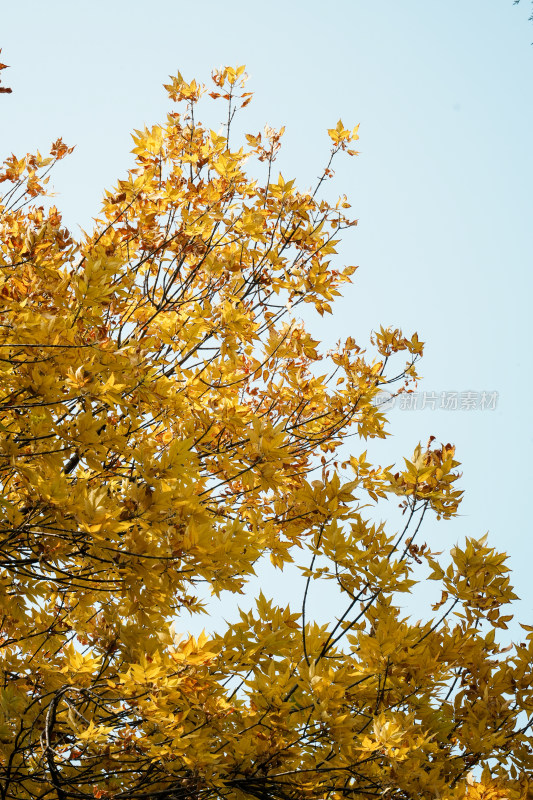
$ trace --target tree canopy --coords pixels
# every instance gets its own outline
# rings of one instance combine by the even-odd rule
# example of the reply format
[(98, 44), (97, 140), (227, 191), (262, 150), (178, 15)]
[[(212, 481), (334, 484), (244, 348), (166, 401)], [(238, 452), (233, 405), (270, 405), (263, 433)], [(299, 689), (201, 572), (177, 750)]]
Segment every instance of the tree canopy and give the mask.
[[(214, 71), (211, 99), (224, 104), (225, 126), (217, 133), (197, 120), (204, 86), (177, 76), (165, 87), (177, 107), (161, 125), (134, 132), (134, 167), (105, 197), (93, 230), (75, 238), (45, 194), (49, 171), (71, 150), (59, 139), (49, 153), (6, 158), (0, 176), (5, 191), (0, 203), (0, 591), (1, 595), (0, 794), (2, 800), (113, 798), (232, 798), (425, 798), (489, 800), (531, 797), (533, 688), (531, 678), (533, 627), (524, 626), (524, 641), (503, 649), (497, 633), (508, 625), (513, 594), (505, 558), (483, 538), (455, 546), (442, 558), (422, 536), (424, 517), (452, 518), (461, 500), (454, 447), (431, 439), (400, 467), (371, 464), (360, 440), (385, 437), (387, 421), (377, 399), (386, 385), (395, 393), (411, 391), (423, 345), (417, 336), (381, 326), (365, 346), (350, 338), (327, 351), (299, 317), (304, 304), (324, 316), (356, 268), (335, 263), (341, 231), (355, 225), (346, 196), (331, 204), (320, 197), (334, 158), (354, 154), (358, 131), (339, 123), (329, 130), (331, 153), (315, 189), (302, 191), (273, 168), (283, 132), (269, 129), (233, 143), (233, 116), (251, 101), (242, 67)], [(205, 592), (234, 594), (236, 604), (265, 557), (278, 569), (299, 567), (303, 581), (302, 605), (281, 607), (265, 585), (252, 608), (214, 635), (189, 636), (190, 616), (203, 613)], [(442, 598), (420, 622), (405, 616), (400, 602), (428, 572), (442, 587)], [(337, 587), (338, 609), (328, 625), (311, 618), (307, 602), (310, 586), (325, 582)], [(404, 513), (402, 529), (375, 519), (387, 499), (400, 499)]]

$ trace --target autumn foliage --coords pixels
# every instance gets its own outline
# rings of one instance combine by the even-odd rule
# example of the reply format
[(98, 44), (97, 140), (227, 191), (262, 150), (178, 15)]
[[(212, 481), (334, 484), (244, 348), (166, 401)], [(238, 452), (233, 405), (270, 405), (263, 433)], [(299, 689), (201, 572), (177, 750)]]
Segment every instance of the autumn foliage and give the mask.
[[(508, 604), (514, 598), (505, 561), (484, 539), (468, 541), (441, 557), (421, 537), (423, 517), (453, 518), (460, 503), (454, 447), (429, 441), (399, 468), (371, 464), (359, 441), (385, 436), (386, 418), (375, 399), (386, 384), (394, 392), (410, 391), (423, 343), (394, 329), (379, 328), (367, 349), (351, 338), (327, 352), (299, 318), (305, 304), (323, 316), (355, 269), (336, 265), (338, 234), (354, 224), (346, 198), (330, 204), (319, 197), (334, 158), (352, 150), (359, 134), (339, 123), (329, 131), (332, 153), (315, 190), (301, 191), (273, 169), (283, 132), (269, 129), (235, 144), (231, 137), (234, 114), (251, 100), (242, 67), (214, 72), (213, 100), (224, 105), (225, 127), (216, 133), (198, 122), (198, 105), (206, 87), (178, 76), (166, 87), (177, 107), (163, 124), (134, 133), (134, 167), (105, 198), (93, 231), (76, 239), (46, 197), (47, 174), (70, 151), (59, 139), (48, 156), (8, 157), (2, 168), (0, 271), (0, 591), (1, 595), (0, 794), (2, 800), (110, 798), (225, 798), (427, 798), (485, 800), (526, 798), (533, 761), (531, 746), (533, 627), (504, 656), (497, 635), (510, 619)], [(234, 607), (265, 557), (277, 568), (301, 569), (303, 594), (296, 608), (277, 606), (272, 585), (215, 636), (189, 637), (190, 617), (202, 614), (206, 594), (234, 593)], [(442, 600), (417, 623), (402, 612), (403, 597), (427, 573), (442, 586)], [(324, 582), (337, 587), (338, 607), (326, 625), (311, 618), (307, 596)], [(403, 529), (377, 522), (388, 499), (404, 507)]]
[[(2, 86), (0, 85), (0, 93), (3, 93), (8, 94), (12, 92), (12, 89), (8, 87)], [(0, 72), (8, 67), (8, 65), (1, 63), (0, 64)], [(1, 84), (1, 80), (0, 79), (0, 84)], [(0, 48), (0, 52), (1, 54), (1, 50)]]

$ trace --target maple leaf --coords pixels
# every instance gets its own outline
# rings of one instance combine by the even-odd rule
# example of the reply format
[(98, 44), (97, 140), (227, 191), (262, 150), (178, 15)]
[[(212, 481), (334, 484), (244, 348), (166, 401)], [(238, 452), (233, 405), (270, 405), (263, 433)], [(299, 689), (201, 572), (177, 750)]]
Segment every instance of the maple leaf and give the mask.
[[(525, 625), (525, 641), (502, 648), (497, 634), (508, 626), (514, 594), (504, 553), (498, 553), (483, 536), (455, 545), (443, 561), (420, 534), (426, 514), (447, 520), (457, 515), (462, 494), (453, 444), (418, 446), (403, 467), (375, 465), (353, 441), (386, 437), (388, 421), (374, 403), (381, 387), (397, 380), (412, 388), (424, 343), (399, 329), (380, 326), (365, 343), (350, 337), (327, 352), (301, 312), (304, 302), (327, 314), (356, 269), (337, 266), (334, 257), (343, 231), (355, 225), (345, 196), (333, 205), (318, 197), (322, 181), (333, 174), (332, 161), (360, 135), (341, 121), (328, 131), (333, 147), (316, 189), (305, 191), (272, 170), (284, 129), (267, 128), (234, 144), (233, 116), (251, 100), (243, 65), (213, 72), (214, 92), (178, 73), (165, 88), (178, 108), (161, 124), (135, 131), (131, 170), (106, 193), (92, 231), (76, 236), (64, 227), (58, 208), (43, 205), (48, 171), (73, 150), (58, 139), (47, 155), (8, 156), (0, 172), (9, 189), (0, 211), (0, 481), (0, 590), (1, 616), (0, 771), (4, 796), (9, 799), (119, 797), (334, 798), (357, 797), (527, 798), (533, 766), (531, 733), (533, 632)], [(247, 611), (250, 583), (266, 562), (288, 572), (299, 606), (281, 605), (263, 589)], [(398, 598), (428, 576), (439, 583), (441, 599), (416, 622), (404, 615)], [(205, 594), (235, 598), (236, 620), (192, 637), (187, 621), (211, 611)], [(204, 94), (226, 105), (223, 135), (201, 124), (197, 105)], [(405, 514), (403, 529), (375, 519), (387, 500), (399, 497)], [(311, 594), (334, 608), (326, 625), (312, 618)]]

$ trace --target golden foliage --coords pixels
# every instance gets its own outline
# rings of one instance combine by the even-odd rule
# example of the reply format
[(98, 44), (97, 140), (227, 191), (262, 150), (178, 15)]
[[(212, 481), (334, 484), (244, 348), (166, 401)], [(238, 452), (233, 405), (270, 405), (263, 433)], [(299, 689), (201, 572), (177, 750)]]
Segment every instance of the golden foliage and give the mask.
[[(480, 540), (452, 549), (449, 567), (416, 538), (426, 511), (448, 519), (457, 513), (461, 493), (455, 487), (458, 465), (452, 445), (418, 447), (402, 472), (370, 464), (366, 454), (346, 456), (347, 437), (384, 438), (385, 417), (375, 402), (381, 387), (399, 380), (403, 392), (416, 380), (415, 364), (423, 349), (418, 337), (383, 328), (374, 337), (374, 357), (350, 338), (327, 353), (294, 313), (304, 303), (325, 315), (356, 268), (332, 265), (340, 231), (354, 225), (346, 197), (331, 205), (272, 171), (283, 131), (249, 135), (238, 150), (229, 143), (233, 114), (249, 102), (243, 66), (214, 72), (212, 98), (226, 102), (226, 126), (218, 134), (198, 122), (196, 109), (206, 87), (177, 75), (167, 87), (171, 99), (185, 107), (169, 114), (165, 123), (134, 133), (135, 165), (106, 197), (93, 231), (77, 240), (63, 225), (59, 211), (44, 200), (48, 171), (71, 151), (59, 139), (46, 156), (9, 157), (1, 171), (0, 318), (1, 638), (0, 749), (2, 799), (69, 798), (393, 798), (531, 798), (532, 632), (503, 658), (494, 633), (509, 621), (505, 606), (514, 598), (503, 556)], [(260, 593), (255, 607), (212, 637), (174, 633), (203, 609), (202, 591), (241, 593), (265, 555), (279, 568), (291, 563), (301, 567), (305, 588), (301, 609), (282, 608)], [(402, 616), (396, 597), (410, 591), (424, 562), (444, 589), (436, 618), (416, 623)], [(336, 584), (344, 606), (328, 626), (309, 619), (307, 590), (316, 579)], [(400, 533), (371, 521), (373, 505), (399, 494), (407, 519)], [(340, 122), (329, 131), (333, 150), (316, 190), (332, 173), (331, 160), (359, 137)], [(267, 178), (251, 179), (244, 168), (255, 159)]]

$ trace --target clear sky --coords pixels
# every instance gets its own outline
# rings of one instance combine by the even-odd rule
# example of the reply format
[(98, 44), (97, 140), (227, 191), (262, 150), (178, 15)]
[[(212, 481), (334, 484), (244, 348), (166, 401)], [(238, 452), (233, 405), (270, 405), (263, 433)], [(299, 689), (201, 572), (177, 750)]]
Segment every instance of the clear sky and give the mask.
[(170, 105), (162, 86), (170, 73), (207, 81), (214, 66), (246, 64), (255, 98), (242, 123), (252, 133), (268, 124), (287, 127), (280, 167), (286, 179), (295, 177), (304, 188), (313, 184), (328, 154), (327, 130), (341, 117), (348, 127), (360, 122), (360, 157), (339, 163), (329, 194), (347, 193), (360, 225), (346, 237), (339, 259), (360, 266), (354, 282), (328, 321), (314, 329), (329, 342), (352, 334), (363, 344), (374, 327), (391, 324), (417, 334), (427, 343), (419, 392), (436, 393), (438, 407), (442, 392), (499, 393), (495, 410), (391, 410), (390, 438), (371, 451), (385, 464), (410, 453), (417, 442), (434, 434), (440, 442), (454, 441), (463, 467), (462, 487), (466, 493), (460, 520), (428, 527), (427, 537), (447, 548), (460, 538), (488, 533), (494, 545), (509, 552), (520, 603), (517, 610), (522, 620), (531, 623), (533, 606), (530, 464), (533, 447), (531, 357), (533, 162), (531, 157), (533, 40), (529, 3), (513, 6), (512, 0), (341, 0), (328, 4), (312, 0), (199, 2), (119, 0), (19, 1), (2, 7), (1, 59), (12, 66), (1, 75), (14, 92), (1, 98), (0, 154), (44, 150), (58, 136), (77, 148), (55, 174), (56, 201), (69, 226), (89, 228), (104, 188), (110, 188), (130, 165), (131, 129), (163, 120)]

